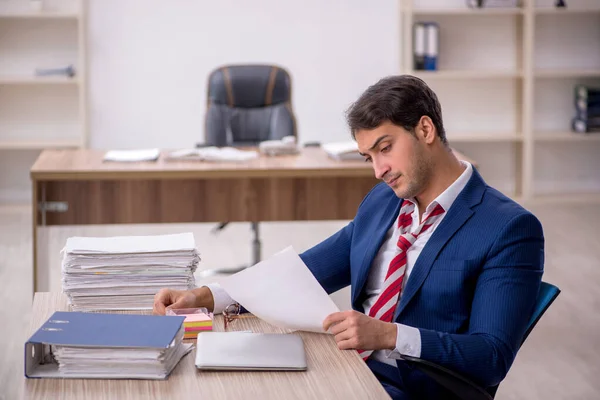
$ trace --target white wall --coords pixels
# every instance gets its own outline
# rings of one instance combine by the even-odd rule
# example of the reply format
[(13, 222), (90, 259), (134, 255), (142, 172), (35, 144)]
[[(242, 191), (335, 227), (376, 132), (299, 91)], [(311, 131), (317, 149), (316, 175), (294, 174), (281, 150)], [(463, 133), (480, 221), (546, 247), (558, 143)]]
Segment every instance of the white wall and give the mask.
[(177, 1), (151, 0), (91, 0), (89, 14), (89, 94), (91, 146), (95, 148), (134, 148), (142, 146), (155, 146), (167, 148), (191, 146), (202, 139), (206, 96), (206, 79), (212, 69), (224, 63), (274, 63), (287, 67), (293, 78), (293, 103), (297, 116), (300, 141), (345, 140), (349, 138), (343, 117), (345, 109), (366, 87), (385, 75), (398, 73), (400, 64), (398, 0), (377, 0), (376, 4), (362, 0), (314, 0), (294, 1), (268, 0)]

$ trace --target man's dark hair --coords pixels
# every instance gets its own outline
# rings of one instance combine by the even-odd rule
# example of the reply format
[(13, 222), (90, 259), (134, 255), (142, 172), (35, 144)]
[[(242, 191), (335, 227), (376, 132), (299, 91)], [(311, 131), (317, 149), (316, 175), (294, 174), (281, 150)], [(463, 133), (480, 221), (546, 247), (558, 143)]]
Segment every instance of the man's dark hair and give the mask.
[(393, 124), (402, 127), (414, 135), (414, 129), (422, 116), (428, 116), (432, 121), (443, 144), (447, 145), (445, 131), (443, 126), (441, 106), (436, 95), (422, 79), (408, 75), (398, 75), (384, 78), (368, 88), (347, 111), (347, 121), (354, 139), (358, 130), (363, 129), (371, 130), (388, 121)]

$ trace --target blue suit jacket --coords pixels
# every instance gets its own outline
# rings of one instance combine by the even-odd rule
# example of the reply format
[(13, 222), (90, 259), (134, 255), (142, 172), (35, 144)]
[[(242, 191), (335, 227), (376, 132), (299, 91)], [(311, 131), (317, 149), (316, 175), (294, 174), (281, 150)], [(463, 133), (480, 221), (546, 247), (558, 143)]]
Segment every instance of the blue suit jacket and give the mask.
[[(419, 328), (421, 336), (421, 358), (439, 364), (464, 375), (486, 388), (497, 384), (505, 377), (516, 355), (536, 300), (543, 272), (544, 252), (544, 240), (541, 224), (531, 213), (486, 184), (475, 169), (471, 178), (429, 240), (418, 258), (404, 289), (394, 318), (396, 322)], [(396, 219), (402, 202), (387, 185), (382, 183), (374, 187), (361, 204), (354, 220), (338, 232), (321, 243), (301, 254), (302, 259), (328, 294), (351, 284), (351, 301), (354, 309), (363, 313), (364, 290), (371, 265), (384, 239), (386, 233)], [(427, 397), (434, 396), (442, 389), (425, 375), (398, 360), (398, 371), (394, 371), (392, 378), (409, 392)]]

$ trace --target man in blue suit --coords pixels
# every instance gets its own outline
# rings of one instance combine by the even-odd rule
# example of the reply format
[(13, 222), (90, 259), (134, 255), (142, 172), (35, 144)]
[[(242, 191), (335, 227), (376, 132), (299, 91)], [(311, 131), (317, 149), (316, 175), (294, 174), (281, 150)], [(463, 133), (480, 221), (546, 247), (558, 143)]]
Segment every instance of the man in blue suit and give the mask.
[[(487, 185), (473, 166), (456, 158), (447, 144), (440, 105), (434, 92), (420, 78), (405, 75), (385, 78), (368, 88), (349, 110), (347, 117), (350, 129), (361, 153), (372, 165), (377, 178), (383, 180), (363, 200), (353, 221), (334, 235), (300, 255), (304, 262), (327, 292), (331, 293), (350, 285), (353, 310), (331, 314), (322, 325), (333, 334), (340, 349), (356, 349), (394, 399), (453, 398), (451, 394), (424, 374), (402, 361), (400, 355), (419, 357), (455, 371), (485, 387), (496, 385), (505, 377), (514, 359), (534, 306), (543, 273), (544, 241), (542, 228), (535, 216), (496, 190)], [(208, 285), (191, 291), (163, 290), (156, 295), (154, 312), (163, 315), (167, 306), (175, 308), (204, 306), (219, 312), (233, 301), (218, 285)]]

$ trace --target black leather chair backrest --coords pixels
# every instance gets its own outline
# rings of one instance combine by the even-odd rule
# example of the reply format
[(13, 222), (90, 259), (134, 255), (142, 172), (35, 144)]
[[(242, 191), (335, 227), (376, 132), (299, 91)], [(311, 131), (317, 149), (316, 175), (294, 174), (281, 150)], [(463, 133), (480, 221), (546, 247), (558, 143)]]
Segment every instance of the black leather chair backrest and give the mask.
[(205, 124), (205, 144), (213, 146), (254, 146), (263, 141), (268, 140), (280, 139), (286, 136), (297, 136), (295, 118), (291, 103), (291, 79), (289, 73), (283, 68), (273, 65), (230, 65), (217, 68), (208, 77), (207, 109)]

